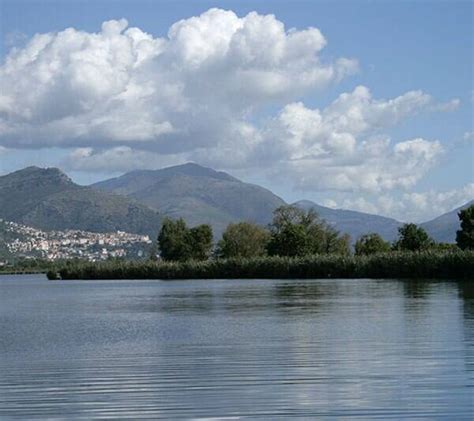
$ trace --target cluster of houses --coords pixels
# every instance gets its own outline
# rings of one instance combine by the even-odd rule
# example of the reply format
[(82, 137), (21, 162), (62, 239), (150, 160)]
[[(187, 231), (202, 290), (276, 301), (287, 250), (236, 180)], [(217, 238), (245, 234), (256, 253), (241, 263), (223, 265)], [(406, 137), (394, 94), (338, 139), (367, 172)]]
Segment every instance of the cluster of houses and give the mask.
[(128, 233), (120, 231), (108, 233), (98, 233), (79, 230), (51, 231), (45, 231), (20, 224), (0, 220), (4, 230), (9, 232), (6, 246), (9, 252), (16, 257), (33, 258), (42, 258), (50, 260), (78, 258), (93, 261), (124, 257), (131, 258), (139, 258), (145, 256), (151, 246), (152, 242), (148, 236)]

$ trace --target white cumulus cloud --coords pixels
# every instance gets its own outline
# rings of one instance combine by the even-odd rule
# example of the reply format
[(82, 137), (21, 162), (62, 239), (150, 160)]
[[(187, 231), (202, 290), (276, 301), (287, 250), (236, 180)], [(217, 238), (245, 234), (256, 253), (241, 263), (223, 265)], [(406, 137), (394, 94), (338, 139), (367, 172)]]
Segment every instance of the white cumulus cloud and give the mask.
[(353, 92), (341, 94), (335, 101), (323, 110), (307, 108), (302, 102), (287, 104), (277, 117), (272, 120), (266, 129), (263, 140), (257, 146), (259, 161), (266, 160), (279, 163), (285, 169), (284, 174), (293, 174), (297, 187), (303, 190), (336, 190), (353, 191), (362, 190), (375, 191), (413, 187), (437, 161), (443, 150), (439, 141), (432, 141), (420, 138), (394, 143), (384, 134), (384, 130), (396, 124), (401, 120), (430, 107), (433, 101), (430, 96), (420, 91), (408, 92), (396, 98), (387, 100), (375, 100), (365, 86), (358, 86)]
[(52, 145), (90, 147), (118, 144), (151, 149), (165, 153), (182, 150), (191, 150), (214, 143), (226, 133), (228, 127), (238, 124), (249, 112), (257, 107), (292, 98), (335, 81), (356, 70), (356, 62), (345, 57), (325, 64), (319, 56), (327, 41), (317, 28), (289, 31), (272, 15), (260, 15), (254, 12), (240, 18), (232, 11), (211, 9), (201, 15), (179, 21), (172, 26), (166, 38), (156, 38), (137, 28), (129, 28), (126, 19), (104, 22), (99, 33), (90, 33), (69, 28), (57, 33), (38, 34), (30, 40), (24, 48), (11, 50), (0, 70), (0, 143), (14, 147), (40, 147)]
[(420, 138), (393, 143), (385, 131), (421, 111), (450, 111), (460, 103), (455, 99), (445, 104), (437, 104), (429, 94), (415, 90), (391, 99), (376, 99), (364, 85), (342, 94), (324, 109), (309, 108), (302, 102), (303, 98), (358, 71), (358, 61), (348, 57), (324, 58), (326, 39), (318, 28), (288, 29), (274, 15), (263, 15), (253, 12), (241, 18), (231, 11), (210, 8), (206, 13), (173, 23), (165, 37), (156, 37), (128, 24), (125, 19), (104, 22), (99, 32), (92, 33), (70, 28), (54, 33), (37, 34), (24, 45), (11, 50), (0, 67), (0, 145), (5, 148), (75, 148), (65, 163), (72, 169), (88, 171), (125, 171), (137, 168), (152, 168), (191, 160), (224, 169), (260, 168), (271, 176), (283, 173), (296, 187), (304, 190), (383, 191), (414, 186), (437, 161), (443, 150), (439, 141)]

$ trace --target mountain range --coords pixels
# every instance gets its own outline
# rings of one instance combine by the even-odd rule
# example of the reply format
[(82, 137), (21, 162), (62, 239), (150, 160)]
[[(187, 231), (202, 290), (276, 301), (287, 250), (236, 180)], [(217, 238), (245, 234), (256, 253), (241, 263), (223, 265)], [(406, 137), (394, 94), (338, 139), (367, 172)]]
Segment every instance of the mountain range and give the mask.
[(89, 187), (77, 185), (70, 178), (57, 168), (48, 168), (29, 167), (0, 177), (0, 218), (46, 230), (53, 230), (76, 229), (95, 232), (108, 232), (120, 230), (135, 233), (156, 235), (161, 225), (161, 216), (155, 211), (126, 197), (108, 193)]
[(457, 208), (434, 219), (421, 224), (419, 225), (427, 231), (429, 235), (438, 241), (451, 243), (455, 242), (456, 235), (456, 231), (459, 230), (460, 224), (458, 214), (459, 211), (468, 207), (474, 204), (474, 200), (472, 200), (467, 203)]
[(243, 220), (265, 225), (271, 221), (273, 210), (286, 203), (282, 199), (263, 187), (243, 182), (223, 172), (219, 172), (196, 164), (189, 163), (183, 165), (152, 171), (134, 171), (119, 177), (98, 183), (91, 186), (97, 189), (127, 196), (158, 211), (162, 214), (175, 218), (183, 217), (190, 225), (208, 223), (212, 225), (216, 238), (220, 236), (229, 223)]
[(307, 200), (303, 200), (294, 203), (294, 205), (305, 210), (313, 209), (324, 220), (339, 231), (350, 234), (352, 240), (354, 241), (362, 235), (371, 232), (377, 232), (387, 241), (392, 241), (396, 239), (398, 235), (398, 228), (403, 224), (395, 219), (351, 210), (335, 209), (322, 206)]
[[(189, 163), (157, 170), (141, 170), (132, 172), (88, 186), (81, 186), (75, 183), (59, 169), (30, 167), (0, 177), (0, 218), (47, 230), (78, 229), (97, 232), (126, 231), (132, 233), (148, 234), (154, 238), (159, 230), (163, 217), (184, 218), (190, 226), (208, 222), (212, 226), (217, 240), (230, 222), (249, 221), (264, 225), (271, 221), (273, 211), (278, 207), (285, 204), (284, 200), (263, 187), (243, 182), (228, 174), (195, 164)], [(350, 210), (328, 208), (307, 200), (301, 200), (293, 204), (305, 210), (312, 208), (333, 227), (350, 235), (353, 241), (363, 234), (375, 231), (390, 242), (394, 240), (402, 223), (394, 219)], [(453, 242), (459, 225), (457, 214), (459, 210), (474, 203), (470, 201), (463, 206), (420, 225), (437, 241)]]

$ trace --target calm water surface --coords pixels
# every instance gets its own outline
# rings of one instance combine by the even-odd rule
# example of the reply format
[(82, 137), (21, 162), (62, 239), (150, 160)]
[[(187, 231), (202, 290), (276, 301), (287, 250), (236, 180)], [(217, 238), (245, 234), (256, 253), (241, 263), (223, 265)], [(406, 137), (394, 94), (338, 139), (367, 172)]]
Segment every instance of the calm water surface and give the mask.
[(160, 282), (156, 281), (50, 282), (39, 276), (1, 276), (0, 281), (0, 419), (92, 419), (96, 418), (127, 419), (213, 419), (269, 419), (345, 417), (408, 419), (472, 419), (474, 412), (474, 282), (343, 280), (250, 280)]

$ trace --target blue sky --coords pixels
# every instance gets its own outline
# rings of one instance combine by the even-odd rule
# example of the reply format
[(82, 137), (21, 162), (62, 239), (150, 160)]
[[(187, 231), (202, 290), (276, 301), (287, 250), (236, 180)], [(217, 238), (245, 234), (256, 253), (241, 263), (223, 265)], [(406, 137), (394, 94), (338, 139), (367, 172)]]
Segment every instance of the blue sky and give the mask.
[[(305, 55), (304, 62), (289, 52), (284, 64), (255, 64), (258, 73), (283, 75), (287, 90), (278, 97), (265, 91), (265, 95), (238, 98), (234, 90), (224, 103), (237, 102), (222, 114), (221, 119), (236, 125), (244, 141), (214, 120), (198, 119), (203, 103), (211, 113), (220, 114), (223, 99), (204, 94), (195, 85), (197, 76), (207, 73), (186, 74), (179, 80), (160, 79), (172, 64), (155, 63), (153, 69), (140, 73), (139, 82), (161, 80), (157, 90), (164, 85), (183, 86), (195, 95), (185, 97), (191, 111), (181, 112), (157, 107), (157, 113), (150, 117), (153, 122), (160, 118), (176, 132), (182, 131), (180, 122), (189, 126), (188, 136), (175, 135), (153, 131), (166, 140), (147, 139), (146, 145), (117, 137), (115, 128), (89, 133), (75, 143), (65, 137), (78, 132), (69, 128), (59, 135), (65, 124), (78, 116), (72, 114), (50, 133), (41, 125), (49, 116), (33, 108), (45, 103), (43, 98), (24, 105), (30, 107), (34, 117), (6, 112), (7, 131), (0, 133), (0, 172), (6, 173), (30, 164), (63, 167), (77, 182), (87, 183), (137, 167), (154, 168), (190, 160), (228, 171), (245, 180), (262, 184), (289, 201), (305, 198), (324, 204), (379, 213), (403, 219), (424, 220), (472, 199), (474, 175), (473, 162), (473, 3), (468, 1), (215, 1), (15, 1), (1, 0), (2, 65), (13, 48), (25, 50), (34, 34), (56, 33), (70, 27), (89, 33), (99, 33), (104, 21), (126, 18), (129, 27), (136, 27), (156, 38), (166, 39), (170, 27), (180, 20), (199, 16), (214, 7), (233, 11), (240, 20), (254, 10), (260, 16), (271, 14), (289, 30), (302, 31), (298, 47)], [(343, 93), (353, 93), (357, 86), (366, 87), (376, 108), (369, 108), (365, 102), (352, 111), (365, 113), (365, 129), (341, 127), (345, 107), (333, 107), (325, 127), (315, 130), (314, 110), (323, 111)], [(322, 63), (338, 72), (338, 59), (344, 57), (358, 65), (341, 78), (335, 76), (326, 83), (316, 79), (303, 86), (287, 66), (294, 59), (299, 72), (306, 72)], [(4, 78), (6, 86), (18, 85), (36, 71), (42, 74), (44, 67), (27, 68), (22, 64)], [(74, 114), (81, 107), (55, 90), (44, 94), (55, 99), (55, 109), (69, 103)], [(380, 156), (363, 163), (364, 150), (377, 151), (377, 139), (390, 139), (390, 147), (381, 148)], [(58, 57), (70, 66), (70, 45), (57, 41)], [(318, 47), (316, 39), (303, 32), (308, 27), (318, 28), (327, 43), (323, 48)], [(27, 96), (19, 89), (7, 91), (8, 104)], [(214, 31), (222, 15), (212, 17), (209, 40), (219, 38), (222, 34)], [(70, 72), (52, 75), (69, 87), (67, 75), (78, 75), (74, 69)], [(167, 48), (197, 48), (193, 39), (187, 38), (180, 45)], [(234, 57), (218, 66), (244, 66)], [(198, 140), (204, 132), (210, 138), (226, 138), (226, 142)], [(398, 97), (409, 110), (401, 114), (400, 106), (390, 101)], [(421, 97), (403, 97), (406, 93), (420, 91), (431, 98)], [(265, 38), (266, 23), (261, 21), (257, 37)], [(246, 44), (256, 49), (258, 39), (249, 38)], [(206, 74), (221, 78), (216, 66)], [(152, 104), (163, 102), (162, 93), (157, 93)], [(238, 162), (227, 157), (235, 150), (240, 157)], [(369, 177), (364, 177), (371, 166), (379, 168)], [(179, 146), (179, 153), (170, 149), (170, 141)], [(319, 56), (318, 63), (312, 61), (311, 54)], [(57, 138), (54, 142), (44, 140), (45, 136)], [(305, 107), (286, 107), (299, 102)], [(420, 142), (403, 144), (414, 139), (424, 139)], [(118, 154), (120, 158), (115, 166), (111, 164)], [(193, 141), (202, 143), (199, 151)], [(100, 102), (96, 99), (88, 112)], [(333, 137), (331, 130), (343, 137)], [(339, 127), (333, 123), (337, 115)], [(342, 146), (332, 142), (347, 142)]]

